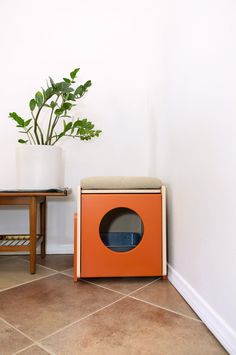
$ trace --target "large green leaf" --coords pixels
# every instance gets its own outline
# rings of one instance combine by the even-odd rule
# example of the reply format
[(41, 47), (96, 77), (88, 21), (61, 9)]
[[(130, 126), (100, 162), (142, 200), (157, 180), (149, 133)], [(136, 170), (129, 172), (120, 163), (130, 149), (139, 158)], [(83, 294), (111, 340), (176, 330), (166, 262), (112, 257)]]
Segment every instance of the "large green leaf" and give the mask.
[(75, 90), (71, 87), (69, 86), (71, 85), (67, 83), (63, 81), (64, 82), (62, 82), (55, 84), (57, 90), (61, 92), (66, 94), (67, 93), (73, 92)]
[(82, 119), (81, 124), (81, 125), (84, 129), (85, 127), (86, 129), (87, 123), (88, 122), (86, 118), (84, 119)]
[(34, 110), (36, 106), (36, 102), (35, 99), (31, 99), (29, 103), (30, 110), (33, 111)]
[(54, 93), (54, 91), (53, 87), (50, 87), (46, 89), (45, 94), (45, 100), (46, 100), (51, 97)]
[(24, 122), (24, 126), (27, 127), (30, 123), (32, 120), (33, 119), (30, 119)]
[(81, 126), (81, 123), (82, 121), (78, 119), (78, 120), (75, 121), (73, 125), (73, 128), (76, 128)]
[(72, 101), (76, 101), (76, 98), (74, 94), (70, 93), (69, 92), (67, 99), (67, 100)]
[(76, 76), (80, 69), (81, 68), (77, 68), (73, 70), (70, 74), (71, 79), (75, 79)]
[(99, 137), (99, 135), (103, 132), (100, 130), (96, 130), (95, 133), (96, 136)]
[(62, 132), (57, 136), (60, 138), (62, 138), (65, 134), (64, 130), (63, 132)]
[(77, 88), (74, 93), (74, 95), (79, 96), (77, 95), (82, 96), (83, 95), (85, 90), (83, 85), (81, 85), (78, 87)]
[(19, 127), (24, 127), (24, 120), (19, 116), (18, 116), (16, 112), (11, 112), (13, 113), (9, 113), (9, 117), (10, 117), (18, 123)]
[(54, 108), (57, 106), (57, 103), (53, 101), (52, 100), (49, 106), (49, 107), (53, 109)]
[(43, 103), (44, 100), (43, 97), (42, 93), (39, 91), (35, 94), (35, 100), (38, 107), (41, 107)]
[(49, 77), (49, 78), (52, 88), (55, 88), (55, 83), (51, 77)]
[(86, 128), (90, 130), (94, 128), (94, 124), (93, 124), (90, 122), (88, 122), (86, 126)]
[(66, 111), (66, 110), (70, 110), (71, 109), (73, 105), (71, 103), (67, 102), (63, 103), (63, 105), (61, 106), (61, 110)]
[(64, 130), (66, 132), (72, 128), (72, 122), (70, 122), (66, 124)]
[(88, 81), (83, 85), (85, 90), (87, 90), (89, 86), (90, 87), (92, 84), (91, 80)]
[(71, 80), (67, 78), (63, 78), (63, 79), (65, 82), (70, 84), (71, 82)]
[(59, 116), (64, 112), (60, 109), (56, 109), (55, 111), (55, 115), (58, 116)]

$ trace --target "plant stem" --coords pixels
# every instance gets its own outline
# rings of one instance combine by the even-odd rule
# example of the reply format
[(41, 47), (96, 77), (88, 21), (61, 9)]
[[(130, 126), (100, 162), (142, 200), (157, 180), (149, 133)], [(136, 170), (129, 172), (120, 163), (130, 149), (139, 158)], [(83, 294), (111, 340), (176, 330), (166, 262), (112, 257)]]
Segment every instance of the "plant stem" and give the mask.
[(34, 133), (37, 144), (41, 144), (40, 143), (37, 132), (37, 122), (35, 118), (34, 119)]
[[(49, 145), (51, 140), (50, 133), (51, 126), (53, 114), (56, 106), (54, 108), (53, 106), (50, 116), (49, 123), (47, 133), (45, 144), (47, 145), (49, 142)], [(57, 95), (57, 98), (55, 102), (56, 104), (59, 98), (59, 95)]]
[(40, 144), (39, 137), (38, 139), (37, 129), (38, 129), (40, 134), (41, 140), (41, 144), (43, 145), (44, 143), (43, 134), (41, 129), (38, 123), (38, 121), (39, 115), (46, 102), (45, 100), (42, 105), (39, 108), (37, 113), (35, 117), (35, 122), (34, 131), (36, 139), (38, 144)]
[(28, 132), (25, 133), (27, 134), (30, 144), (32, 145), (31, 138)]
[(59, 118), (62, 116), (56, 116), (53, 122), (50, 135), (50, 143), (51, 145), (51, 141), (53, 133), (53, 132), (59, 120)]
[(37, 129), (39, 130), (41, 138), (41, 144), (44, 145), (44, 139), (42, 131), (38, 123), (38, 121), (39, 115), (42, 109), (45, 106), (46, 102), (55, 94), (50, 95), (45, 101), (44, 99), (44, 101), (40, 107), (39, 108), (37, 113), (35, 117), (33, 115), (34, 121), (34, 133), (36, 138), (37, 144), (40, 144), (39, 138), (38, 136)]
[[(56, 116), (54, 119), (53, 123), (52, 124), (51, 131), (49, 135), (50, 138), (49, 141), (50, 146), (51, 144), (53, 134), (53, 132), (59, 120), (59, 118), (62, 116)], [(64, 97), (63, 99), (62, 97), (61, 107), (65, 101)]]
[(27, 133), (29, 137), (31, 137), (32, 140), (34, 144), (36, 144), (33, 136), (31, 133), (32, 132), (29, 132)]

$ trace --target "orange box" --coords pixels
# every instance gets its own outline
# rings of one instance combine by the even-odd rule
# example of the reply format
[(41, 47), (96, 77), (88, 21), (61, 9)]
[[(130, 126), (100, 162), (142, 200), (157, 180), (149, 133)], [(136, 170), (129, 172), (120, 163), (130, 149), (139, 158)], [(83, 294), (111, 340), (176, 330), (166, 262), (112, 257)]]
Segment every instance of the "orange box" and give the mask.
[(75, 216), (74, 223), (75, 228), (74, 231), (74, 278), (75, 282), (79, 278), (101, 277), (148, 276), (161, 276), (165, 277), (167, 273), (166, 264), (166, 190), (163, 185), (160, 189), (153, 190), (149, 189), (128, 191), (97, 190), (81, 190), (79, 187), (78, 208), (78, 212)]

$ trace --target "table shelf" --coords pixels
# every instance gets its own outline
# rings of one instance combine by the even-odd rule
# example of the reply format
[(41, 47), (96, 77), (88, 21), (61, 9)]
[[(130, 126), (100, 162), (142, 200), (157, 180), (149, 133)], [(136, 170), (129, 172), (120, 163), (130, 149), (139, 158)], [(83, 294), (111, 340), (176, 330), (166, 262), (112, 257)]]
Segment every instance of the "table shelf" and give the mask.
[[(30, 255), (30, 271), (33, 275), (36, 271), (36, 247), (40, 242), (41, 256), (44, 259), (46, 251), (46, 205), (47, 197), (61, 197), (66, 196), (71, 193), (71, 190), (67, 188), (61, 189), (52, 189), (43, 191), (41, 190), (10, 190), (0, 191), (0, 206), (17, 205), (24, 205), (28, 207), (29, 215), (29, 227), (30, 239), (28, 234), (23, 236), (28, 238), (21, 239), (22, 235), (18, 234), (14, 235), (0, 235), (0, 252), (11, 252), (28, 251)], [(39, 208), (39, 230), (40, 234), (37, 233), (38, 210)], [(14, 236), (19, 236), (19, 238), (13, 239), (9, 239)]]
[[(19, 251), (29, 251), (30, 245), (30, 235), (23, 234), (23, 235), (17, 234), (19, 235), (13, 235), (7, 234), (9, 235), (0, 235), (0, 251), (4, 252)], [(37, 239), (37, 243), (38, 245), (42, 241), (43, 237), (41, 234), (37, 234), (36, 239)]]

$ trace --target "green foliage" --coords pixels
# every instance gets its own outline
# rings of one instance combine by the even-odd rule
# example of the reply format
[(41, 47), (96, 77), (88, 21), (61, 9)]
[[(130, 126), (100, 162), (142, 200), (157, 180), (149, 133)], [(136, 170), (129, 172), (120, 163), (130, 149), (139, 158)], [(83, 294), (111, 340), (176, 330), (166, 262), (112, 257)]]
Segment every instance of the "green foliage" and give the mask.
[(36, 106), (36, 102), (35, 99), (31, 99), (29, 103), (30, 110), (33, 111), (34, 110)]
[[(75, 80), (80, 69), (81, 68), (76, 68), (69, 74), (70, 78), (63, 78), (63, 81), (56, 83), (50, 76), (47, 84), (47, 88), (36, 92), (33, 98), (29, 102), (29, 108), (32, 116), (28, 119), (21, 118), (16, 112), (9, 113), (9, 117), (16, 123), (17, 128), (20, 128), (20, 133), (27, 135), (27, 140), (23, 139), (19, 139), (18, 142), (22, 144), (34, 144), (53, 145), (58, 142), (60, 138), (67, 137), (78, 138), (82, 140), (89, 140), (95, 137), (99, 137), (101, 130), (94, 130), (94, 124), (86, 119), (74, 119), (70, 111), (76, 106), (76, 101), (85, 95), (89, 88), (92, 84), (90, 80), (74, 88)], [(49, 112), (48, 117), (46, 131), (41, 128), (40, 120), (41, 118), (43, 108)]]
[(41, 92), (38, 91), (35, 95), (35, 101), (37, 105), (39, 108), (43, 105), (44, 99), (44, 98)]
[(18, 142), (24, 144), (26, 144), (28, 141), (27, 140), (19, 139)]

